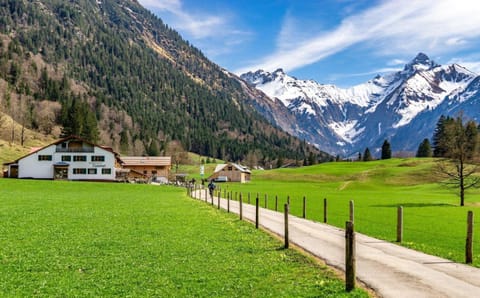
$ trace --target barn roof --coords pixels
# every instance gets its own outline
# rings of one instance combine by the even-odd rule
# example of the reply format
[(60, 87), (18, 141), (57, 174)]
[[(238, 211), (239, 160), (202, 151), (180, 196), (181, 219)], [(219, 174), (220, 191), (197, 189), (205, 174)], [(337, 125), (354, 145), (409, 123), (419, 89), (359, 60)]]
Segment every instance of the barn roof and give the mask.
[(218, 164), (215, 169), (214, 173), (220, 172), (221, 171), (228, 165), (230, 165), (236, 168), (240, 171), (244, 173), (251, 173), (249, 169), (245, 166), (240, 165), (235, 163), (230, 163), (226, 164)]
[(170, 166), (171, 164), (171, 157), (146, 156), (124, 156), (119, 158), (124, 166)]

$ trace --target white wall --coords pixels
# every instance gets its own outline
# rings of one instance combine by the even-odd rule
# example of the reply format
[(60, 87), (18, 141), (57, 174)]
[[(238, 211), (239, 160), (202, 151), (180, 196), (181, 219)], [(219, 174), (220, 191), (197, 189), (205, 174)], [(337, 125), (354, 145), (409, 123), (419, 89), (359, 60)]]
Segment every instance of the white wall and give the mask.
[[(71, 156), (71, 161), (62, 163), (69, 163), (68, 172), (68, 179), (73, 180), (115, 180), (115, 157), (113, 153), (99, 147), (94, 147), (94, 153), (56, 152), (56, 145), (51, 145), (19, 160), (18, 164), (19, 166), (19, 178), (52, 179), (53, 179), (54, 169), (53, 165), (62, 162), (62, 156), (67, 155)], [(94, 155), (100, 155), (105, 156), (105, 161), (101, 162), (92, 162), (90, 157)], [(38, 161), (38, 155), (52, 155), (52, 161)], [(83, 168), (87, 169), (87, 174), (73, 174), (73, 168)], [(83, 155), (87, 157), (86, 161), (84, 162), (73, 161), (73, 156), (77, 156), (79, 155)], [(97, 168), (97, 174), (88, 174), (88, 168)], [(107, 168), (111, 169), (111, 174), (102, 174), (102, 168)]]
[(42, 149), (26, 157), (19, 160), (18, 165), (19, 165), (18, 170), (18, 178), (26, 178), (49, 179), (53, 179), (53, 167), (54, 161), (39, 161), (38, 158), (39, 155), (52, 155), (52, 159), (55, 152), (55, 144), (50, 146)]

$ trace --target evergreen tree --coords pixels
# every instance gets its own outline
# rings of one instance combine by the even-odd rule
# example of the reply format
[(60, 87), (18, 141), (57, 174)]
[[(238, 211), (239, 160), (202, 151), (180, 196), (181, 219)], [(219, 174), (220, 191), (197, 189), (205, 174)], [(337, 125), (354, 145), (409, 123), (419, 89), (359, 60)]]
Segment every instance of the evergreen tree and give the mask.
[(368, 147), (367, 147), (364, 152), (363, 157), (363, 161), (372, 161), (373, 159), (373, 158)]
[(386, 140), (385, 140), (382, 146), (381, 158), (382, 160), (386, 159), (390, 159), (392, 156), (391, 146), (389, 142)]
[(453, 125), (454, 119), (450, 117), (446, 117), (442, 115), (439, 119), (436, 126), (433, 137), (433, 157), (445, 157), (450, 140), (448, 134), (447, 136), (448, 130), (447, 132), (446, 126)]
[(416, 155), (416, 157), (421, 157), (419, 158), (426, 157), (432, 157), (432, 150), (430, 142), (428, 138), (425, 138), (421, 143), (418, 148)]

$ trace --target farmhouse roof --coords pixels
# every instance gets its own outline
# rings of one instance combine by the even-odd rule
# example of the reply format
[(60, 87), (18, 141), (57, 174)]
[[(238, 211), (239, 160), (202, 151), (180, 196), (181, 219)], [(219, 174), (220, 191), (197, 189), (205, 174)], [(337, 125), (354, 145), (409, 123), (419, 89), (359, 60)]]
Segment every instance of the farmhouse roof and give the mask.
[(81, 141), (90, 145), (93, 147), (98, 147), (110, 152), (111, 152), (117, 157), (118, 155), (111, 147), (101, 146), (86, 140), (78, 136), (74, 135), (70, 135), (70, 136), (60, 139), (43, 147), (35, 147), (31, 148), (30, 152), (27, 154), (11, 162), (4, 163), (3, 165), (9, 165), (17, 163), (20, 160), (36, 153), (37, 152), (53, 145), (57, 145), (64, 142), (72, 139)]
[(229, 163), (225, 164), (218, 164), (215, 169), (214, 173), (216, 173), (222, 171), (226, 166), (230, 165), (236, 168), (240, 171), (244, 173), (251, 173), (249, 169), (245, 166), (240, 165), (235, 163)]
[(125, 156), (120, 158), (121, 161), (124, 166), (170, 166), (171, 164), (171, 157), (146, 156)]

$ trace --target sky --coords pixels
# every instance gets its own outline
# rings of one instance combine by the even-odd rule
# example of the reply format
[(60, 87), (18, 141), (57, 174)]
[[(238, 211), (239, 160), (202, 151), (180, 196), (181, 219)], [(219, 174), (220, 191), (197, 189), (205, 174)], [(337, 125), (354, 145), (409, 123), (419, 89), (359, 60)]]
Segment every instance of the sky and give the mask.
[(261, 69), (272, 72), (281, 67), (286, 73), (301, 79), (312, 79), (320, 83), (349, 87), (365, 82), (379, 74), (400, 70), (420, 52), (427, 54), (431, 59), (440, 64), (457, 63), (480, 75), (480, 1), (475, 0), (202, 0), (138, 0), (142, 5), (163, 20), (167, 25), (180, 33), (183, 38), (199, 49), (212, 61), (224, 68), (239, 75), (246, 72)]

